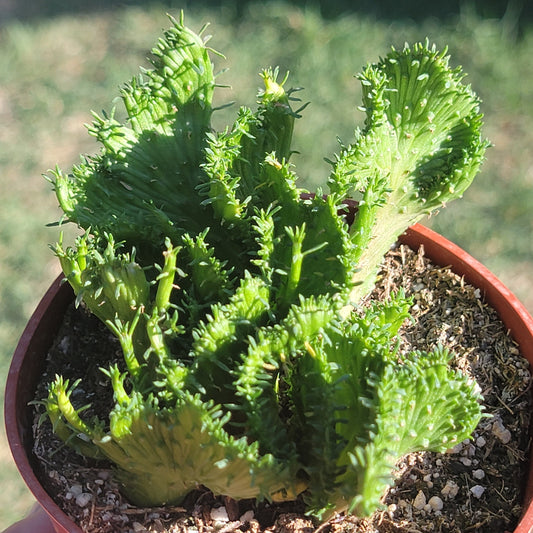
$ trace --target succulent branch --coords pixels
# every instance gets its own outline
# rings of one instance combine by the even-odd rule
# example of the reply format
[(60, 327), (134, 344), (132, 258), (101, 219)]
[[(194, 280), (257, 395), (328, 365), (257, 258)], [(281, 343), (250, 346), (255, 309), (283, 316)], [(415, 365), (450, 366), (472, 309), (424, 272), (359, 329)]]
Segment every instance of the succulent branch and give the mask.
[(468, 85), (461, 83), (464, 76), (460, 69), (450, 69), (448, 56), (425, 43), (406, 46), (401, 52), (394, 49), (381, 61), (365, 68), (359, 76), (363, 92), (363, 109), (366, 114), (365, 127), (357, 132), (354, 143), (345, 148), (336, 160), (329, 184), (331, 189), (341, 196), (357, 193), (360, 212), (350, 231), (359, 250), (358, 261), (361, 268), (355, 278), (358, 285), (351, 295), (355, 304), (375, 283), (369, 272), (377, 269), (383, 255), (405, 228), (462, 195), (471, 183), (478, 171), (488, 144), (481, 136), (482, 116), (479, 111), (479, 100)]
[[(410, 302), (400, 293), (387, 302), (374, 302), (364, 311), (357, 304), (372, 289), (381, 259), (400, 233), (424, 215), (461, 195), (477, 173), (487, 143), (481, 138), (478, 99), (462, 81), (461, 71), (449, 68), (447, 56), (422, 43), (390, 54), (361, 73), (366, 123), (351, 145), (342, 148), (328, 179), (330, 195), (300, 190), (290, 158), (293, 128), (301, 110), (293, 111), (291, 96), (275, 70), (264, 70), (256, 111), (242, 106), (233, 124), (220, 133), (211, 130), (211, 103), (215, 84), (209, 50), (199, 36), (174, 19), (154, 51), (151, 68), (122, 88), (121, 96), (129, 119), (122, 125), (111, 116), (96, 117), (90, 131), (103, 146), (100, 154), (86, 158), (67, 175), (57, 169), (51, 173), (56, 195), (67, 218), (84, 230), (72, 248), (56, 245), (55, 251), (78, 298), (118, 337), (125, 357), (121, 372), (113, 360), (104, 371), (113, 388), (115, 404), (99, 419), (89, 420), (70, 401), (72, 387), (59, 376), (51, 385), (46, 407), (58, 435), (82, 453), (107, 457), (114, 462), (125, 494), (138, 505), (179, 503), (190, 490), (200, 486), (234, 498), (305, 499), (311, 512), (321, 516), (335, 508), (366, 515), (377, 507), (396, 460), (409, 451), (427, 449), (440, 451), (471, 434), (481, 416), (478, 390), (449, 366), (450, 355), (437, 346), (432, 353), (397, 354), (395, 337), (409, 313)], [(351, 196), (359, 202), (353, 222), (348, 223), (345, 199)]]

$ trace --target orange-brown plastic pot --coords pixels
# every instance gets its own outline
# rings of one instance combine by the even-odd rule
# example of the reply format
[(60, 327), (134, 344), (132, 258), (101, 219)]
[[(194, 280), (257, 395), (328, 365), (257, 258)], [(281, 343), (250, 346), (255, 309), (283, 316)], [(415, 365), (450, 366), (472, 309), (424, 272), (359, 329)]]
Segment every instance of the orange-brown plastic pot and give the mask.
[[(62, 284), (60, 276), (51, 286), (37, 307), (22, 335), (13, 357), (8, 376), (5, 397), (5, 420), (8, 439), (12, 454), (20, 472), (29, 488), (48, 515), (57, 533), (82, 533), (81, 529), (63, 512), (46, 492), (34, 473), (35, 458), (32, 453), (32, 429), (33, 419), (32, 408), (28, 404), (33, 398), (35, 389), (43, 369), (47, 352), (57, 332), (66, 308), (73, 299), (73, 292), (68, 284)], [(426, 256), (440, 266), (451, 266), (454, 272), (464, 277), (466, 281), (480, 289), (485, 299), (498, 313), (514, 339), (518, 344), (523, 355), (533, 366), (533, 319), (516, 297), (487, 269), (456, 245), (426, 227), (416, 224), (400, 237), (400, 241), (415, 250), (424, 245)], [(531, 458), (524, 501), (522, 518), (513, 533), (531, 533), (533, 529), (533, 478)], [(42, 523), (42, 529), (33, 528), (32, 533), (44, 533), (50, 531), (50, 523)]]

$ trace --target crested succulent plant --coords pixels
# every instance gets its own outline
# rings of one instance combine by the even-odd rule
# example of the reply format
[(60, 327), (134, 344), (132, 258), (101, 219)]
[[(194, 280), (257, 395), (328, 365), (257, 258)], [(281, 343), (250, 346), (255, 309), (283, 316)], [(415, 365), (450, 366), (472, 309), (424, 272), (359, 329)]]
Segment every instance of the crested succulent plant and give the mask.
[[(46, 410), (58, 435), (81, 453), (112, 460), (125, 495), (138, 505), (176, 504), (199, 485), (233, 498), (305, 499), (309, 512), (321, 516), (332, 508), (364, 515), (376, 509), (398, 457), (416, 450), (446, 450), (472, 433), (482, 415), (477, 387), (449, 365), (450, 354), (438, 347), (431, 353), (398, 354), (394, 337), (409, 314), (410, 301), (401, 293), (361, 309), (358, 302), (372, 290), (383, 255), (409, 225), (463, 193), (478, 171), (487, 143), (482, 137), (478, 98), (462, 80), (461, 70), (449, 68), (448, 56), (425, 44), (406, 46), (363, 70), (361, 80), (366, 121), (350, 145), (342, 146), (323, 188), (311, 195), (300, 188), (290, 159), (293, 127), (304, 108), (275, 70), (265, 69), (256, 109), (240, 107), (234, 123), (219, 133), (211, 129), (212, 97), (217, 87), (208, 48), (202, 37), (174, 19), (153, 51), (152, 66), (120, 90), (128, 120), (121, 124), (113, 115), (96, 116), (89, 131), (103, 145), (100, 154), (85, 158), (66, 175), (57, 168), (50, 177), (65, 218), (84, 230), (73, 247), (54, 246), (66, 277), (81, 301), (111, 329), (121, 343), (125, 371), (110, 363), (105, 371), (115, 393), (107, 418), (86, 421), (69, 399), (77, 384), (59, 377), (50, 384)], [(345, 201), (350, 196), (359, 203), (353, 222), (348, 223)]]

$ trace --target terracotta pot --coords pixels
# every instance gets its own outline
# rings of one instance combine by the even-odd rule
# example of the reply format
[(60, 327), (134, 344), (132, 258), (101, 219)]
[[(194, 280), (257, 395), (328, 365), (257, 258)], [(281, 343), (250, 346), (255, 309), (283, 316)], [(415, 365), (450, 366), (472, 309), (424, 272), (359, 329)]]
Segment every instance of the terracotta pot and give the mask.
[[(81, 529), (60, 509), (42, 487), (33, 470), (34, 458), (32, 452), (32, 408), (27, 405), (32, 399), (45, 362), (45, 355), (52, 342), (61, 322), (65, 310), (74, 297), (69, 284), (61, 284), (61, 275), (53, 284), (42, 299), (24, 331), (14, 354), (9, 372), (5, 396), (5, 421), (9, 445), (18, 468), (27, 485), (49, 516), (57, 533), (82, 533)], [(411, 228), (400, 238), (401, 242), (416, 250), (423, 244), (427, 256), (435, 263), (442, 266), (450, 265), (455, 273), (464, 276), (465, 280), (481, 290), (487, 302), (496, 310), (518, 344), (524, 357), (533, 365), (533, 319), (513, 294), (487, 269), (457, 246), (431, 230), (417, 224)], [(514, 533), (529, 533), (533, 525), (533, 474), (530, 468), (525, 495), (523, 516)], [(33, 529), (33, 533), (43, 533), (49, 530), (50, 524), (43, 524), (42, 529)]]

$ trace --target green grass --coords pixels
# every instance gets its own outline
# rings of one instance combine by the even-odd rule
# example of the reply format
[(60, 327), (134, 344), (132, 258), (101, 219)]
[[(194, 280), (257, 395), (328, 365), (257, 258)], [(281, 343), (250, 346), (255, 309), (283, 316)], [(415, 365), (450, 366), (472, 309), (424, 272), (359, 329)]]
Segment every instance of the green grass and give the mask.
[[(518, 39), (516, 21), (482, 19), (464, 9), (459, 17), (444, 22), (431, 19), (417, 24), (408, 21), (386, 22), (356, 14), (324, 20), (315, 9), (260, 2), (249, 4), (238, 19), (232, 7), (187, 11), (186, 22), (198, 30), (205, 21), (211, 21), (212, 46), (226, 54), (228, 60), (216, 59), (217, 68), (231, 71), (220, 76), (220, 83), (230, 83), (232, 88), (222, 92), (218, 102), (253, 103), (260, 83), (258, 72), (267, 65), (291, 71), (289, 85), (305, 87), (301, 99), (312, 102), (297, 125), (295, 147), (302, 153), (292, 159), (306, 186), (312, 188), (326, 178), (329, 166), (322, 159), (335, 153), (338, 137), (349, 142), (356, 125), (361, 123), (358, 82), (353, 77), (366, 62), (386, 53), (390, 45), (428, 38), (440, 47), (448, 45), (454, 64), (463, 64), (476, 91), (481, 95), (486, 119), (486, 135), (494, 143), (481, 174), (461, 203), (453, 204), (428, 223), (485, 262), (533, 311), (533, 150), (533, 72), (529, 63), (533, 47), (533, 31), (524, 31)], [(96, 147), (82, 124), (91, 120), (89, 110), (111, 109), (118, 85), (135, 73), (160, 32), (168, 24), (163, 7), (146, 5), (106, 12), (43, 19), (24, 23), (13, 21), (0, 28), (0, 246), (0, 375), (5, 379), (10, 356), (27, 319), (46, 286), (58, 274), (57, 264), (46, 246), (58, 235), (44, 225), (57, 219), (56, 202), (41, 174), (58, 163), (65, 170), (78, 160), (79, 152), (92, 152)], [(0, 443), (0, 482), (4, 490), (0, 496), (0, 530), (23, 513), (32, 503), (12, 464), (3, 439)], [(214, 123), (220, 126), (235, 112), (235, 108), (219, 112)]]

